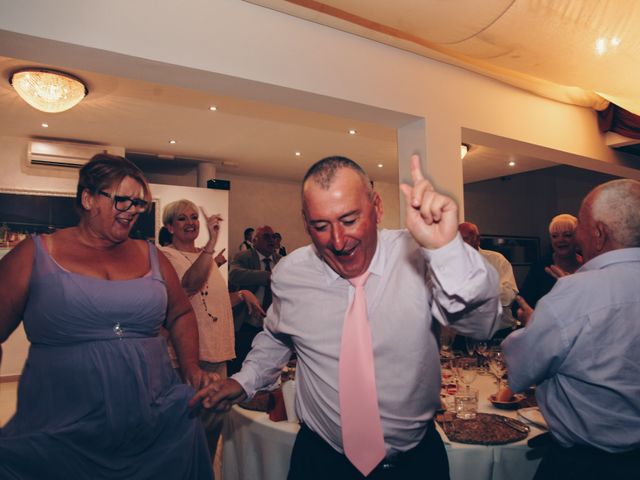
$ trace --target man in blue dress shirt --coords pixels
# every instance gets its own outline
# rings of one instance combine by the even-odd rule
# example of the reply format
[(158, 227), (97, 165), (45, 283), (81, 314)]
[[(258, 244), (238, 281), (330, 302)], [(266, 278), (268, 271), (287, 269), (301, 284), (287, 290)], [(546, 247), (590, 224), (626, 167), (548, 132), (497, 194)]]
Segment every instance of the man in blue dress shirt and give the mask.
[(527, 327), (513, 333), (502, 343), (508, 366), (510, 388), (517, 392), (537, 383), (536, 399), (550, 429), (551, 441), (536, 475), (536, 479), (562, 479), (639, 478), (640, 469), (640, 181), (625, 179), (608, 182), (595, 188), (584, 198), (579, 215), (577, 237), (585, 262), (576, 273), (561, 278), (550, 292), (539, 301), (534, 311), (519, 298)]

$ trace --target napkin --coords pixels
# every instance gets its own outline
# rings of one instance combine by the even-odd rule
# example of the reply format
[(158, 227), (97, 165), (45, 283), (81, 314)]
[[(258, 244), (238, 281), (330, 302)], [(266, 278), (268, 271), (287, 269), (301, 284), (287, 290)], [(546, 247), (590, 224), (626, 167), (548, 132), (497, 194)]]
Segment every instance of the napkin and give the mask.
[(539, 408), (537, 407), (529, 407), (529, 408), (518, 409), (518, 415), (526, 420), (530, 423), (536, 426), (541, 428), (548, 429), (548, 426)]

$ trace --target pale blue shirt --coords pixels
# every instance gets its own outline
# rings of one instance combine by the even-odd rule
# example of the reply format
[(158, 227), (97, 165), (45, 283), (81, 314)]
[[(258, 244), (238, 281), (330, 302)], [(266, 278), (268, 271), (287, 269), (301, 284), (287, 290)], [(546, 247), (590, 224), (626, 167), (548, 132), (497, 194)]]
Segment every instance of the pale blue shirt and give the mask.
[[(375, 363), (376, 383), (382, 426), (388, 453), (409, 450), (420, 441), (435, 410), (439, 407), (440, 373), (439, 353), (432, 316), (442, 323), (452, 322), (463, 335), (488, 338), (497, 327), (500, 311), (498, 277), (495, 270), (473, 249), (464, 243), (459, 235), (450, 243), (437, 250), (421, 249), (406, 230), (379, 231), (377, 248), (369, 268), (370, 274), (365, 287)], [(302, 421), (338, 451), (342, 452), (342, 446), (338, 388), (338, 363), (344, 316), (354, 291), (348, 281), (337, 274), (320, 258), (311, 245), (297, 250), (285, 257), (277, 264), (272, 277), (273, 303), (264, 322), (265, 329), (256, 338), (241, 371), (233, 376), (250, 396), (276, 379), (290, 355), (290, 347), (295, 348), (298, 359), (296, 378), (296, 410)]]
[(575, 273), (559, 280), (551, 291), (539, 301), (527, 327), (509, 335), (502, 344), (509, 369), (509, 384), (514, 391), (521, 391), (531, 385), (537, 384), (536, 397), (540, 408), (555, 438), (564, 446), (588, 445), (611, 452), (620, 452), (640, 447), (640, 248), (628, 248), (608, 252), (591, 259)]

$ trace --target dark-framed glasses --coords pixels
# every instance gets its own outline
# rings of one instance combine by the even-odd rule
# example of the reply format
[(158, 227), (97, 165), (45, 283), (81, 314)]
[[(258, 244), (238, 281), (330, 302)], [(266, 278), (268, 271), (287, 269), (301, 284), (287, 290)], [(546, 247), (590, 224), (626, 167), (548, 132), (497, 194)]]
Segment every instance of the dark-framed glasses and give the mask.
[(136, 198), (132, 198), (128, 196), (113, 195), (107, 192), (100, 190), (98, 193), (112, 200), (114, 205), (115, 209), (119, 211), (124, 212), (128, 211), (132, 206), (137, 208), (146, 209), (148, 205), (148, 201)]

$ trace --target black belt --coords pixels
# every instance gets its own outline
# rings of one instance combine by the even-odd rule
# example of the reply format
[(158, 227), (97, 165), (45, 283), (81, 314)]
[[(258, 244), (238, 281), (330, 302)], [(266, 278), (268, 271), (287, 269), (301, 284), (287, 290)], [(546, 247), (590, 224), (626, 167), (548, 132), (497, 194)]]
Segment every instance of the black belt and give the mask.
[(429, 421), (429, 422), (423, 438), (418, 445), (407, 451), (393, 453), (388, 456), (384, 459), (376, 466), (372, 472), (381, 471), (386, 471), (394, 469), (401, 465), (405, 459), (413, 450), (418, 448), (423, 441), (428, 441), (432, 429), (435, 429), (435, 425), (433, 420)]

